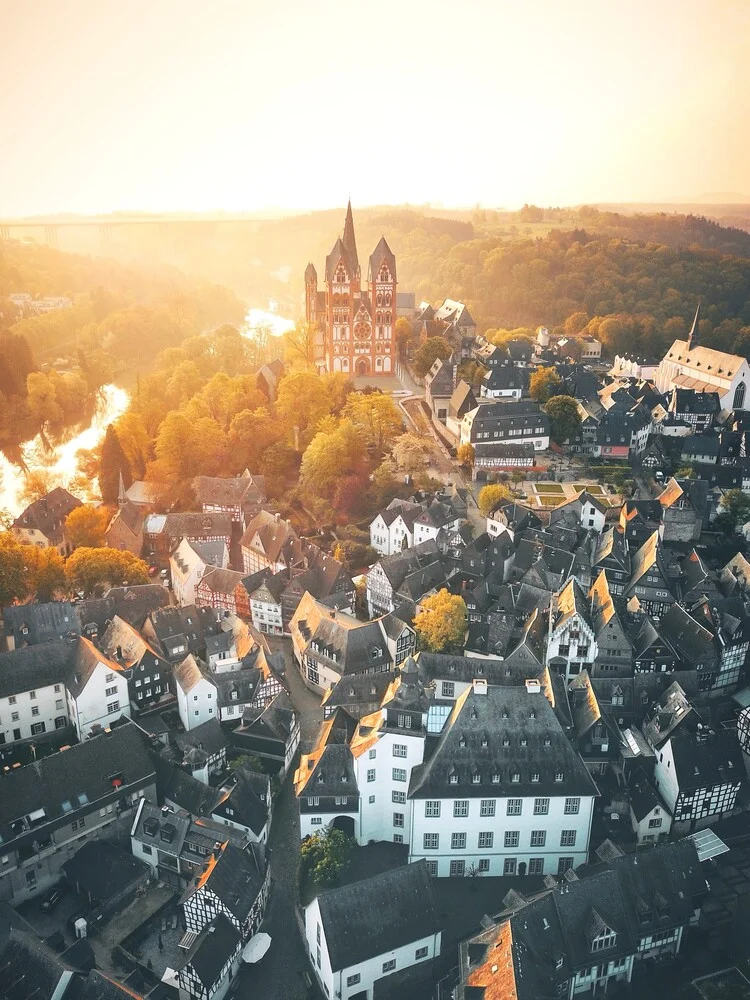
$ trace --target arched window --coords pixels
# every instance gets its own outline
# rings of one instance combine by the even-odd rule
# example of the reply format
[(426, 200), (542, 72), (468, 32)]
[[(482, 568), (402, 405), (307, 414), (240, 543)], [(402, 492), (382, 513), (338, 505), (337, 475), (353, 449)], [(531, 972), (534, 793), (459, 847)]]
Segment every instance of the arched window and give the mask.
[(383, 304), (383, 297), (381, 293), (377, 293), (376, 301), (378, 306), (382, 306)]
[(376, 370), (378, 371), (382, 370), (382, 359), (381, 357), (377, 357), (375, 363)]
[(341, 367), (342, 371), (347, 372), (349, 371), (349, 358), (345, 357), (341, 359)]
[(733, 401), (733, 409), (742, 409), (744, 405), (746, 390), (746, 386), (743, 380), (736, 388)]

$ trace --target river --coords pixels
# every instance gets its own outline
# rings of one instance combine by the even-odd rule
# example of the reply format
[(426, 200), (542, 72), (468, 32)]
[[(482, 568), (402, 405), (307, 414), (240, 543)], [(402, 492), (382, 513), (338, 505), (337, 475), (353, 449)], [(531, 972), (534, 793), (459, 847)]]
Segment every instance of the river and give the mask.
[[(50, 476), (51, 486), (67, 486), (78, 473), (77, 451), (93, 449), (103, 437), (107, 426), (121, 415), (129, 404), (129, 395), (125, 390), (114, 384), (103, 386), (97, 409), (90, 425), (71, 438), (47, 450), (39, 437), (25, 443), (20, 447), (28, 471), (43, 471)], [(24, 483), (24, 472), (0, 453), (0, 512), (6, 510), (15, 518), (25, 507), (20, 498)], [(272, 336), (279, 337), (294, 327), (294, 322), (277, 314), (275, 302), (270, 301), (267, 309), (252, 308), (247, 311), (242, 329), (242, 335), (251, 339), (260, 328), (266, 329)], [(91, 495), (82, 499), (92, 499), (99, 484), (93, 483)]]
[[(73, 437), (53, 447), (51, 451), (47, 450), (39, 437), (25, 443), (21, 447), (24, 462), (30, 471), (43, 471), (50, 476), (52, 486), (67, 486), (78, 472), (76, 455), (79, 450), (89, 450), (96, 446), (103, 437), (107, 426), (124, 412), (129, 402), (128, 393), (121, 387), (111, 384), (103, 387), (94, 417), (88, 426)], [(24, 507), (20, 497), (24, 484), (24, 474), (19, 467), (10, 463), (0, 452), (0, 510), (6, 509), (14, 518)], [(93, 490), (98, 486), (94, 482)]]

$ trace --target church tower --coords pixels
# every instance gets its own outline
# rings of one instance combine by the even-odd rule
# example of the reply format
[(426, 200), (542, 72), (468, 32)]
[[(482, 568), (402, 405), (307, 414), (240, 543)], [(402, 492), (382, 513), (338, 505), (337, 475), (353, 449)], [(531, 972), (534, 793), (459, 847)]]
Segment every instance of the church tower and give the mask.
[(396, 269), (395, 258), (385, 240), (381, 240), (369, 261), (367, 289), (363, 289), (351, 205), (350, 201), (347, 206), (343, 234), (336, 242), (326, 259), (325, 276), (325, 305), (323, 311), (317, 289), (317, 276), (313, 265), (309, 264), (305, 274), (306, 315), (309, 322), (316, 322), (324, 331), (324, 370), (362, 376), (389, 374), (393, 371), (393, 340), (396, 316)]

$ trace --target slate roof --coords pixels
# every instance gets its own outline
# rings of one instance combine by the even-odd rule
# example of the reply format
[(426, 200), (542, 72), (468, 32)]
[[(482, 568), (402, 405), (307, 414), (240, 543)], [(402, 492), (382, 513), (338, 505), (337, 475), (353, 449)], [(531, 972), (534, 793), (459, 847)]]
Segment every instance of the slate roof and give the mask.
[(15, 520), (12, 525), (12, 529), (20, 529), (37, 530), (54, 545), (59, 545), (63, 541), (64, 527), (64, 522), (67, 516), (73, 509), (82, 506), (82, 502), (62, 487), (56, 487), (50, 493), (29, 505)]
[(196, 477), (191, 484), (198, 502), (202, 505), (207, 504), (221, 506), (240, 506), (251, 495), (261, 503), (265, 498), (265, 490), (262, 478), (248, 475), (231, 478), (223, 478), (203, 476)]
[(186, 696), (198, 684), (205, 678), (193, 654), (188, 654), (183, 661), (173, 667), (172, 672), (175, 681)]
[(645, 737), (652, 746), (658, 750), (672, 735), (675, 730), (687, 722), (687, 728), (692, 732), (695, 728), (699, 719), (679, 682), (675, 680), (662, 694), (645, 719), (641, 728)]
[(70, 643), (51, 643), (40, 645), (30, 646), (8, 652), (0, 653), (0, 698), (6, 698), (29, 690), (40, 689), (52, 684), (64, 683), (75, 650)]
[(72, 653), (69, 663), (69, 668), (66, 680), (66, 687), (73, 698), (78, 698), (84, 690), (97, 668), (101, 665), (110, 670), (117, 672), (121, 669), (119, 665), (95, 648), (90, 640), (80, 636), (72, 645)]
[[(92, 969), (87, 976), (77, 1000), (142, 1000), (141, 995), (129, 987), (109, 978), (96, 969)], [(75, 943), (78, 944), (88, 943), (83, 939)]]
[(64, 640), (73, 634), (80, 635), (80, 626), (75, 606), (67, 601), (52, 601), (45, 603), (33, 603), (9, 606), (2, 610), (5, 636), (14, 635), (16, 648), (23, 644), (29, 645)]
[(352, 716), (361, 717), (374, 711), (380, 704), (383, 696), (394, 676), (392, 671), (373, 674), (353, 674), (341, 679), (337, 684), (327, 690), (323, 697), (322, 706), (328, 711), (342, 705)]
[(133, 883), (146, 876), (150, 869), (146, 863), (106, 840), (92, 840), (83, 844), (70, 859), (61, 866), (70, 885), (79, 886), (99, 904), (103, 904), (131, 887)]
[[(271, 563), (277, 562), (284, 548), (289, 542), (300, 542), (297, 534), (288, 522), (278, 515), (262, 509), (248, 524), (241, 540), (241, 545), (264, 556)], [(257, 534), (261, 549), (252, 544)]]
[(715, 732), (705, 727), (694, 732), (684, 729), (678, 730), (671, 740), (671, 746), (676, 776), (681, 794), (695, 789), (710, 788), (715, 785), (727, 783), (738, 784), (746, 781), (743, 753), (734, 730), (719, 730)]
[(206, 989), (210, 993), (223, 969), (238, 950), (240, 943), (240, 933), (224, 913), (220, 913), (200, 934), (192, 948), (185, 963), (186, 966), (191, 966)]
[(438, 911), (426, 862), (419, 862), (387, 871), (369, 879), (321, 893), (317, 898), (331, 966), (335, 973), (438, 933), (444, 928)]
[(160, 800), (168, 800), (191, 815), (203, 817), (211, 814), (221, 798), (220, 792), (188, 774), (173, 762), (159, 756), (155, 763), (157, 778), (157, 789)]
[(184, 733), (176, 733), (172, 738), (176, 746), (181, 750), (185, 752), (195, 749), (203, 749), (210, 757), (229, 747), (229, 743), (218, 720), (214, 718)]
[(0, 797), (0, 834), (7, 845), (16, 840), (34, 840), (35, 831), (13, 830), (11, 823), (43, 807), (47, 822), (61, 826), (69, 823), (70, 811), (62, 807), (69, 802), (74, 810), (112, 794), (114, 790), (109, 776), (122, 774), (125, 787), (139, 782), (143, 788), (149, 778), (155, 782), (155, 769), (146, 751), (137, 727), (129, 722), (113, 730), (11, 772), (2, 778), (3, 793)]
[[(269, 781), (268, 775), (256, 773), (248, 769), (241, 767), (234, 772), (233, 778), (235, 782), (224, 802), (228, 801), (235, 814), (232, 819), (236, 822), (248, 827), (259, 836), (268, 822), (269, 816), (269, 810), (268, 793)], [(261, 799), (261, 795), (266, 796), (265, 800)]]
[(101, 640), (100, 645), (105, 655), (119, 664), (129, 667), (140, 662), (147, 654), (151, 654), (158, 662), (160, 655), (151, 647), (137, 630), (118, 616), (114, 617)]
[(244, 574), (240, 572), (222, 568), (216, 568), (209, 571), (202, 577), (198, 587), (207, 589), (216, 594), (223, 595), (234, 594), (236, 587), (242, 582)]
[(108, 623), (117, 615), (139, 630), (143, 627), (144, 622), (149, 615), (169, 603), (169, 591), (161, 584), (147, 584), (130, 587), (111, 588), (105, 597), (100, 599), (86, 599), (76, 604), (76, 609), (81, 626), (84, 630), (89, 626), (93, 626), (102, 635)]
[[(598, 791), (582, 760), (565, 735), (550, 703), (542, 691), (535, 692), (523, 687), (495, 687), (490, 685), (485, 695), (468, 688), (457, 700), (430, 759), (412, 770), (409, 794), (410, 798), (431, 798), (465, 796), (476, 797), (596, 795)], [(452, 774), (458, 776), (458, 784), (449, 781)], [(558, 773), (564, 775), (561, 781), (555, 780)], [(477, 782), (472, 779), (477, 773), (481, 779)]]
[(249, 914), (262, 888), (265, 877), (266, 865), (265, 850), (261, 844), (251, 843), (246, 850), (241, 850), (231, 844), (225, 844), (219, 857), (203, 876), (198, 886), (191, 887), (185, 894), (184, 901), (205, 884), (235, 917), (241, 924)]
[(245, 708), (241, 725), (234, 733), (241, 732), (266, 731), (286, 744), (289, 740), (296, 721), (296, 714), (293, 704), (286, 691), (281, 691), (266, 707)]
[(300, 603), (290, 625), (293, 641), (302, 649), (308, 649), (313, 642), (318, 646), (312, 651), (316, 657), (328, 660), (337, 674), (343, 674), (388, 665), (391, 660), (381, 619), (363, 623), (343, 612), (332, 611), (314, 600), (311, 595), (306, 594)]
[(23, 930), (12, 928), (0, 954), (0, 986), (4, 1000), (54, 1000), (59, 994), (59, 984), (64, 974), (72, 972), (71, 966), (64, 962), (46, 945), (39, 941), (37, 937)]

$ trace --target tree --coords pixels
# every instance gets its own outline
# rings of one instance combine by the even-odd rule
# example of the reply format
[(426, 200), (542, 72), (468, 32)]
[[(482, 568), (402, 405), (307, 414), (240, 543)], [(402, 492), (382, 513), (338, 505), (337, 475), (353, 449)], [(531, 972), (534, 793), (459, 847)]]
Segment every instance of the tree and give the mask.
[(21, 546), (9, 532), (2, 532), (0, 536), (0, 609), (19, 601), (24, 600), (30, 594), (27, 564), (28, 553), (25, 549), (31, 550), (31, 546)]
[(581, 425), (581, 420), (578, 403), (575, 399), (567, 395), (559, 395), (551, 398), (545, 407), (545, 411), (550, 419), (551, 427), (551, 437), (558, 445), (574, 438), (580, 433)]
[(391, 451), (392, 458), (401, 472), (414, 476), (424, 471), (426, 468), (433, 449), (428, 440), (412, 432), (408, 432), (401, 435), (394, 441)]
[(52, 600), (56, 594), (67, 591), (67, 580), (65, 570), (65, 564), (59, 552), (54, 548), (41, 549), (33, 548), (28, 557), (29, 563), (30, 589), (40, 603)]
[(303, 842), (300, 849), (302, 877), (310, 879), (320, 886), (330, 885), (336, 882), (349, 866), (352, 849), (352, 841), (340, 830), (333, 828), (312, 835)]
[(122, 447), (114, 425), (110, 424), (107, 428), (102, 446), (101, 461), (99, 476), (99, 485), (103, 503), (114, 504), (118, 501), (120, 478), (122, 476), (126, 490), (133, 482), (129, 464)]
[(486, 517), (499, 506), (504, 503), (512, 500), (512, 494), (508, 487), (501, 483), (487, 485), (481, 489), (478, 499), (478, 504), (480, 512)]
[(475, 459), (475, 451), (474, 447), (470, 442), (466, 442), (458, 447), (456, 455), (458, 462), (467, 469), (471, 469), (473, 467)]
[(385, 444), (401, 433), (403, 429), (402, 415), (391, 397), (379, 392), (366, 393), (354, 392), (348, 395), (342, 414), (345, 419), (349, 419), (362, 436), (363, 440), (377, 453), (381, 454)]
[(529, 383), (529, 392), (532, 399), (541, 403), (546, 403), (551, 398), (562, 393), (564, 389), (564, 382), (554, 367), (539, 367), (531, 376)]
[(68, 582), (73, 589), (89, 594), (98, 587), (107, 584), (113, 586), (146, 584), (149, 580), (147, 563), (128, 552), (115, 549), (83, 547), (78, 549), (68, 558), (65, 569)]
[(285, 359), (292, 367), (301, 369), (303, 371), (308, 371), (314, 368), (316, 357), (316, 341), (317, 331), (313, 325), (305, 322), (298, 322), (296, 326), (284, 335), (284, 349)]
[(136, 478), (141, 479), (145, 476), (146, 467), (151, 455), (151, 440), (147, 431), (141, 415), (130, 409), (118, 419), (115, 426), (118, 438), (126, 457), (131, 474)]
[(394, 330), (396, 346), (399, 354), (404, 357), (408, 352), (409, 348), (412, 344), (415, 332), (412, 324), (407, 317), (402, 316), (397, 319)]
[(720, 504), (720, 511), (713, 524), (728, 534), (735, 534), (750, 518), (750, 497), (741, 490), (727, 490), (722, 497)]
[(448, 652), (463, 649), (467, 625), (467, 611), (465, 602), (460, 596), (451, 594), (444, 588), (437, 593), (426, 598), (421, 602), (421, 608), (414, 620), (414, 626), (421, 646), (433, 652)]
[(25, 474), (24, 485), (19, 494), (19, 499), (23, 504), (28, 505), (46, 496), (52, 489), (54, 484), (50, 473), (44, 469), (36, 469)]
[(417, 376), (424, 377), (430, 370), (433, 364), (437, 358), (446, 359), (450, 357), (452, 353), (452, 349), (449, 343), (443, 337), (431, 337), (424, 342), (416, 353), (414, 359), (414, 370)]
[(300, 471), (300, 480), (303, 487), (319, 497), (332, 499), (341, 478), (357, 472), (361, 465), (363, 457), (360, 436), (350, 421), (343, 421), (334, 432), (320, 432), (315, 435), (303, 456)]
[(105, 532), (109, 519), (107, 508), (84, 505), (74, 509), (66, 518), (65, 527), (65, 533), (68, 539), (75, 548), (82, 547), (103, 547), (105, 543)]
[(285, 375), (279, 382), (276, 401), (276, 411), (290, 435), (294, 427), (298, 428), (303, 444), (310, 440), (320, 419), (332, 411), (333, 405), (325, 379), (314, 373), (293, 371)]
[(378, 558), (376, 550), (368, 544), (349, 540), (344, 540), (337, 543), (334, 550), (334, 558), (341, 562), (349, 572), (360, 571), (376, 562)]
[(265, 477), (267, 493), (275, 495), (282, 493), (290, 482), (296, 478), (300, 461), (300, 456), (290, 445), (280, 442), (269, 446), (262, 454), (259, 465), (260, 473)]

